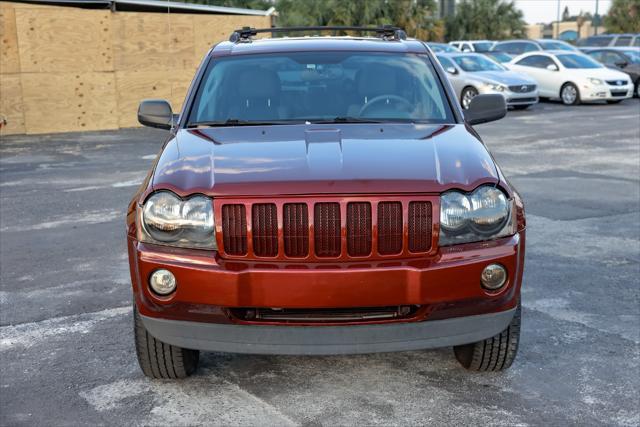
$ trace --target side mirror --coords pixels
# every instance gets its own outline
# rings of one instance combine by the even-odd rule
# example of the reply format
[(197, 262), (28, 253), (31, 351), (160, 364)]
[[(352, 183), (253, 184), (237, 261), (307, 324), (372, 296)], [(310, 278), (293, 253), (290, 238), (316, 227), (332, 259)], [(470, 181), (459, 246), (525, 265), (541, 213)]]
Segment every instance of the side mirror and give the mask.
[(485, 123), (501, 119), (506, 115), (507, 109), (505, 100), (503, 96), (499, 94), (481, 94), (472, 98), (468, 109), (464, 111), (465, 119), (469, 125), (473, 125)]
[(450, 74), (457, 74), (457, 69), (451, 66), (445, 68), (445, 71)]
[(625, 68), (628, 64), (626, 61), (622, 60), (620, 61), (616, 61), (614, 65), (617, 67), (621, 68)]
[(550, 64), (546, 66), (546, 69), (550, 71), (557, 71), (559, 70), (557, 66), (558, 65), (552, 64)]
[(161, 99), (146, 99), (141, 102), (138, 109), (138, 121), (145, 126), (170, 130), (174, 124), (174, 116), (170, 105), (168, 101)]

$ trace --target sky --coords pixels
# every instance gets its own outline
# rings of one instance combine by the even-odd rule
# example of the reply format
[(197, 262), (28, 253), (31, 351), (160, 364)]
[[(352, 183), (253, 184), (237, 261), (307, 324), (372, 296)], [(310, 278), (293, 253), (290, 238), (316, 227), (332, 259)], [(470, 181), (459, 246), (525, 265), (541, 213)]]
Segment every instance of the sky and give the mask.
[[(530, 24), (537, 23), (549, 23), (556, 20), (558, 0), (515, 0), (515, 5), (523, 11), (525, 21)], [(571, 15), (576, 15), (581, 11), (595, 13), (596, 0), (560, 0), (560, 15), (564, 10), (565, 6), (568, 6)], [(599, 0), (598, 13), (602, 15), (606, 14), (611, 4), (612, 0)]]

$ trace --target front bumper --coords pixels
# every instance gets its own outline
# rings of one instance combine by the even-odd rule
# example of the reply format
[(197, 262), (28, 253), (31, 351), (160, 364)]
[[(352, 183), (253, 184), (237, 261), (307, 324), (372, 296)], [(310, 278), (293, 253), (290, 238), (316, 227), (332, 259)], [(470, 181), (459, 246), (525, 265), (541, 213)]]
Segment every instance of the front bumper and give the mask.
[(479, 341), (495, 335), (504, 330), (513, 318), (516, 308), (505, 311), (487, 314), (424, 322), (341, 326), (265, 326), (231, 325), (170, 320), (142, 316), (143, 323), (148, 332), (156, 338), (166, 343), (185, 348), (219, 352), (265, 354), (321, 355), (369, 353), (415, 350), (459, 345)]
[(535, 104), (539, 102), (538, 93), (538, 89), (528, 92), (521, 93), (519, 92), (514, 92), (510, 90), (500, 91), (496, 91), (492, 89), (488, 88), (481, 88), (478, 93), (485, 94), (497, 94), (502, 95), (505, 99), (507, 106), (530, 105)]
[(586, 101), (584, 102), (603, 100), (607, 101), (612, 100), (619, 100), (633, 97), (634, 86), (630, 84), (622, 86), (583, 84), (580, 90), (581, 101)]

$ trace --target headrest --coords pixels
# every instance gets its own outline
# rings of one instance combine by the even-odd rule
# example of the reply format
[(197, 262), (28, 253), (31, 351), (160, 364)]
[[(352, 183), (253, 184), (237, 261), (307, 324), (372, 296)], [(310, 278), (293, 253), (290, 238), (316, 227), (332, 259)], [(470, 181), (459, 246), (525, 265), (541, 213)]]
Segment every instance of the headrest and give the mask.
[(357, 77), (358, 93), (362, 96), (374, 97), (379, 95), (388, 94), (395, 94), (397, 85), (397, 77), (394, 69), (388, 66), (381, 64), (376, 64), (374, 65), (369, 65), (359, 71)]
[(244, 99), (249, 98), (271, 98), (280, 94), (281, 87), (281, 83), (278, 76), (274, 71), (260, 67), (254, 67), (242, 71), (238, 77), (236, 84), (239, 96)]

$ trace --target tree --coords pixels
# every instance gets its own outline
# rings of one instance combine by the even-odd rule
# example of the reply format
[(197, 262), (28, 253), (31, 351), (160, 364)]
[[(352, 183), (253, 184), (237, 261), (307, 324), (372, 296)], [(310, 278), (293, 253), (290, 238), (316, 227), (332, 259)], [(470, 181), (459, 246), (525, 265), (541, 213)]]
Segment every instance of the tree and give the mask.
[(220, 6), (242, 8), (254, 9), (259, 10), (266, 10), (273, 6), (273, 2), (266, 0), (178, 0), (176, 1), (183, 2), (201, 4), (207, 5)]
[(569, 6), (565, 6), (565, 8), (562, 15), (562, 21), (568, 21), (571, 17), (568, 7)]
[(522, 11), (518, 9), (512, 1), (508, 0), (463, 0), (456, 5), (456, 13), (446, 20), (446, 36), (448, 40), (459, 39), (484, 39), (497, 40), (507, 38), (525, 37), (526, 33)]
[(607, 31), (611, 33), (633, 33), (640, 32), (640, 0), (614, 0), (607, 14), (604, 19), (604, 25)]

